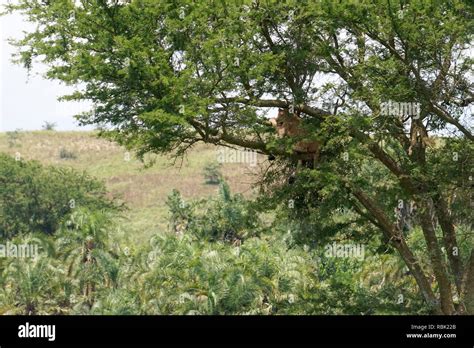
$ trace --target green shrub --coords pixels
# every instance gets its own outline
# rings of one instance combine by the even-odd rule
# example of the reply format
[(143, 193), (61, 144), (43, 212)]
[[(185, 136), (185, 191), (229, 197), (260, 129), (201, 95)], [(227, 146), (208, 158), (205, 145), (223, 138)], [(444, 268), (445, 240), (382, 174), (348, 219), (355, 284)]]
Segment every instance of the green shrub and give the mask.
[(18, 147), (22, 145), (18, 142), (21, 140), (22, 134), (20, 129), (15, 129), (17, 130), (6, 132), (6, 133), (8, 144), (10, 148), (14, 147)]
[(56, 234), (52, 236), (41, 234), (30, 234), (18, 236), (11, 239), (11, 243), (33, 245), (38, 245), (38, 253), (35, 257), (19, 258), (14, 257), (0, 258), (0, 314), (87, 314), (104, 289), (115, 289), (119, 275), (117, 256), (109, 236), (113, 226), (111, 218), (107, 213), (97, 211), (93, 212), (79, 208), (64, 221)]
[[(211, 243), (194, 239), (190, 236), (156, 235), (150, 242), (151, 246), (129, 257), (133, 265), (131, 270), (122, 274), (119, 292), (112, 289), (104, 291), (105, 299), (92, 308), (95, 314), (118, 314), (135, 310), (135, 314), (283, 314), (311, 312), (310, 304), (305, 302), (305, 298), (312, 292), (317, 292), (317, 284), (315, 274), (317, 264), (312, 254), (305, 252), (301, 249), (288, 249), (283, 241), (270, 241), (253, 238), (246, 241), (239, 247), (220, 242)], [(126, 288), (129, 295), (123, 294)], [(122, 305), (117, 305), (117, 301), (121, 301)], [(122, 265), (121, 269), (128, 269)]]
[(220, 170), (221, 164), (216, 162), (211, 162), (206, 165), (203, 170), (203, 174), (205, 179), (205, 183), (207, 184), (216, 185), (220, 183), (222, 179), (222, 174)]
[(170, 213), (169, 224), (169, 228), (171, 232), (180, 234), (184, 232), (188, 228), (188, 224), (194, 220), (194, 208), (189, 203), (185, 202), (178, 190), (174, 189), (167, 199), (166, 204), (168, 207)]
[[(170, 210), (171, 216), (171, 226), (176, 227), (173, 232), (185, 232), (194, 236), (199, 239), (203, 239), (211, 241), (239, 242), (246, 238), (259, 235), (264, 228), (259, 218), (258, 213), (251, 202), (245, 200), (242, 195), (232, 195), (229, 187), (227, 183), (222, 182), (219, 189), (219, 193), (217, 197), (192, 203), (185, 203), (182, 199), (178, 191), (175, 190), (168, 198), (167, 204)], [(180, 231), (177, 230), (179, 226)]]
[[(113, 216), (101, 212), (78, 209), (63, 222), (55, 235), (32, 234), (13, 237), (16, 243), (40, 243), (40, 257), (33, 259), (0, 258), (0, 314), (103, 314), (110, 315), (171, 314), (402, 314), (427, 314), (412, 278), (405, 275), (398, 259), (391, 255), (367, 257), (364, 262), (348, 259), (324, 257), (324, 250), (298, 246), (279, 235), (248, 238), (238, 246), (220, 241), (212, 242), (189, 235), (156, 234), (145, 247), (121, 245), (114, 238)], [(397, 303), (400, 294), (404, 296), (404, 303)]]
[[(253, 203), (238, 195), (232, 195), (227, 184), (221, 183), (218, 197), (187, 203), (175, 189), (166, 201), (171, 213), (170, 220), (175, 234), (164, 233), (153, 236), (147, 246), (124, 245), (116, 239), (113, 204), (105, 198), (102, 184), (74, 171), (44, 167), (35, 162), (16, 161), (7, 156), (0, 156), (0, 218), (2, 233), (18, 244), (33, 243), (40, 245), (40, 255), (34, 259), (0, 258), (0, 314), (114, 314), (118, 315), (157, 314), (402, 314), (428, 314), (412, 277), (404, 271), (402, 263), (394, 255), (371, 253), (363, 260), (327, 257), (321, 244), (311, 247), (297, 242), (293, 233), (271, 230), (272, 234), (259, 218)], [(407, 241), (413, 246), (423, 241), (415, 230)], [(67, 192), (80, 196), (74, 208), (68, 205)], [(52, 234), (45, 234), (45, 223), (50, 221)], [(34, 230), (41, 233), (17, 234)], [(375, 251), (376, 242), (367, 246)], [(286, 221), (280, 229), (288, 231)], [(397, 302), (401, 294), (404, 302)], [(70, 208), (61, 211), (64, 204)]]
[(79, 173), (71, 169), (50, 167), (45, 167), (34, 161), (18, 161), (6, 155), (0, 155), (0, 237), (10, 237), (22, 232), (42, 232), (48, 234), (53, 234), (63, 219), (76, 208), (83, 207), (93, 210), (114, 210), (118, 208), (111, 200), (106, 197), (106, 191), (103, 183), (96, 180), (83, 173)]
[(57, 125), (55, 122), (53, 122), (45, 121), (42, 126), (42, 129), (48, 131), (54, 131)]
[(76, 159), (77, 157), (77, 155), (75, 153), (64, 148), (61, 148), (59, 154), (60, 159)]

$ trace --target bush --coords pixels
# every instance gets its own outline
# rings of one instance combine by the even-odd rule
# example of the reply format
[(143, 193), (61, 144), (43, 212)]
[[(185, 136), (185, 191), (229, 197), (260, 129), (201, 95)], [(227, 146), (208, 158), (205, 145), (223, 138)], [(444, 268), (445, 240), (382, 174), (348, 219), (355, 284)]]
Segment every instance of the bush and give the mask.
[(221, 164), (216, 162), (212, 162), (207, 164), (204, 168), (203, 174), (205, 178), (205, 183), (207, 184), (216, 185), (220, 183), (222, 179), (222, 174), (220, 171)]
[[(0, 155), (0, 232), (16, 244), (39, 244), (40, 254), (35, 258), (0, 258), (0, 314), (114, 314), (118, 315), (157, 314), (428, 314), (412, 277), (407, 274), (399, 260), (391, 254), (369, 253), (364, 261), (326, 256), (323, 244), (310, 247), (301, 244), (293, 233), (283, 233), (274, 227), (270, 234), (256, 212), (254, 202), (247, 201), (240, 195), (232, 195), (227, 184), (222, 182), (218, 197), (195, 202), (185, 202), (178, 191), (174, 190), (168, 198), (171, 225), (177, 234), (156, 234), (146, 246), (120, 245), (114, 225), (114, 203), (105, 198), (105, 191), (101, 183), (75, 171), (41, 166), (36, 162), (17, 161), (5, 155)], [(423, 241), (420, 230), (414, 230), (407, 242), (414, 246)], [(76, 196), (74, 208), (70, 204), (70, 195)], [(375, 250), (376, 242), (372, 242), (367, 250)], [(286, 222), (279, 228), (288, 231)], [(421, 258), (424, 268), (429, 262)], [(40, 232), (18, 234), (31, 231)]]
[(42, 129), (48, 131), (54, 131), (57, 125), (53, 122), (45, 121), (42, 126)]
[(169, 229), (173, 232), (179, 234), (183, 233), (187, 229), (190, 222), (194, 220), (194, 210), (192, 206), (184, 201), (179, 191), (174, 189), (167, 199), (166, 204), (168, 207), (170, 214), (169, 225)]
[(6, 132), (8, 144), (10, 148), (15, 147), (21, 146), (21, 144), (19, 142), (20, 139), (21, 141), (22, 134), (20, 129), (17, 129), (13, 131)]
[[(189, 236), (156, 235), (150, 242), (151, 246), (130, 257), (133, 266), (131, 270), (122, 274), (119, 293), (114, 288), (104, 292), (105, 301), (98, 302), (92, 309), (94, 314), (118, 314), (135, 310), (134, 314), (262, 314), (309, 313), (311, 304), (304, 302), (309, 293), (318, 291), (315, 273), (317, 264), (312, 254), (305, 252), (301, 249), (288, 249), (284, 242), (263, 240), (256, 238), (249, 239), (238, 248), (222, 242), (212, 243), (196, 240)], [(117, 305), (117, 301), (121, 301), (124, 305)]]
[[(124, 247), (114, 239), (116, 235), (111, 215), (85, 209), (77, 209), (63, 222), (55, 235), (31, 234), (14, 237), (12, 242), (40, 244), (40, 256), (34, 259), (0, 258), (0, 314), (104, 314), (109, 315), (170, 314), (417, 314), (427, 314), (412, 278), (404, 275), (402, 264), (392, 255), (371, 255), (362, 263), (356, 260), (325, 257), (323, 249), (313, 249), (296, 245), (280, 235), (265, 235), (246, 239), (238, 247), (222, 241), (211, 242), (188, 233), (181, 236), (157, 233), (146, 246)], [(400, 294), (404, 296), (404, 303), (397, 303)], [(172, 198), (178, 201), (176, 191)]]
[(34, 161), (18, 161), (6, 155), (0, 155), (0, 237), (10, 237), (22, 232), (42, 232), (48, 234), (54, 233), (63, 219), (76, 208), (83, 207), (93, 210), (115, 210), (119, 208), (114, 202), (106, 197), (106, 191), (103, 183), (94, 179), (83, 173), (79, 173), (71, 169), (50, 167), (45, 167)]
[(257, 211), (249, 201), (246, 201), (242, 195), (232, 195), (226, 182), (220, 183), (219, 195), (215, 198), (192, 203), (185, 203), (182, 199), (178, 191), (175, 190), (168, 198), (167, 204), (170, 210), (171, 216), (171, 225), (174, 227), (173, 232), (185, 232), (192, 235), (200, 240), (204, 239), (210, 241), (240, 242), (244, 239), (253, 236), (257, 236), (264, 228), (261, 222)]
[(76, 159), (77, 157), (77, 155), (75, 153), (64, 148), (61, 148), (59, 154), (60, 159)]
[(82, 314), (89, 313), (91, 307), (103, 290), (115, 288), (117, 277), (119, 273), (116, 254), (111, 247), (112, 243), (109, 238), (109, 234), (112, 230), (112, 221), (108, 215), (97, 211), (93, 212), (86, 209), (77, 209), (60, 227), (57, 234), (50, 236), (42, 234), (30, 234), (13, 237), (10, 243), (34, 245), (38, 245), (38, 255), (33, 258), (0, 258), (0, 314)]

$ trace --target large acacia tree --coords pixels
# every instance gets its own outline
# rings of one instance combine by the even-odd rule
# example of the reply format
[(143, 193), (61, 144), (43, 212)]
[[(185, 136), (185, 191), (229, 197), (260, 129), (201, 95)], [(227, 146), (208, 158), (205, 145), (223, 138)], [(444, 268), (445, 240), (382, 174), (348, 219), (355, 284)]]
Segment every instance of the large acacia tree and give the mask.
[[(456, 224), (466, 220), (472, 174), (473, 136), (469, 108), (474, 97), (472, 85), (472, 62), (473, 6), (468, 0), (427, 1), (387, 0), (357, 1), (297, 1), (293, 3), (270, 1), (238, 2), (234, 1), (107, 0), (18, 0), (7, 8), (22, 12), (37, 27), (17, 42), (20, 61), (28, 68), (38, 59), (50, 66), (46, 76), (78, 87), (77, 91), (65, 99), (93, 101), (93, 112), (79, 116), (82, 124), (102, 124), (116, 140), (142, 154), (153, 152), (184, 152), (197, 142), (244, 147), (285, 159), (290, 151), (273, 138), (263, 111), (276, 107), (297, 109), (305, 121), (309, 138), (324, 143), (321, 163), (308, 174), (315, 186), (303, 190), (340, 190), (359, 216), (383, 234), (385, 241), (398, 251), (415, 280), (423, 297), (434, 313), (474, 313), (474, 252), (471, 238), (466, 249), (459, 246), (460, 232)], [(422, 266), (392, 214), (398, 201), (417, 203), (417, 223), (423, 231), (429, 267)], [(416, 117), (383, 112), (386, 101), (416, 103), (421, 110)], [(379, 178), (367, 177), (357, 170), (362, 163), (377, 165)], [(291, 190), (297, 191), (300, 184), (296, 182)]]

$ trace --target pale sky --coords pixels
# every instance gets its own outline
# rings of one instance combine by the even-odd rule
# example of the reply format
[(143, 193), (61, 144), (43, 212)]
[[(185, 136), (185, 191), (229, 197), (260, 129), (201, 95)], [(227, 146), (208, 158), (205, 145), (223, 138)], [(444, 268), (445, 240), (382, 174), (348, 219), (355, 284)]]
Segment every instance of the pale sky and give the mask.
[[(17, 38), (22, 37), (22, 31), (31, 28), (31, 24), (23, 21), (21, 15), (15, 14), (2, 17), (0, 19), (1, 58), (0, 73), (0, 132), (11, 131), (16, 129), (31, 130), (39, 130), (45, 121), (57, 123), (57, 130), (85, 130), (87, 127), (79, 127), (76, 120), (72, 116), (80, 112), (88, 110), (90, 104), (84, 103), (62, 102), (56, 101), (59, 96), (70, 93), (72, 89), (55, 81), (45, 79), (42, 74), (45, 70), (45, 66), (39, 63), (34, 65), (29, 77), (26, 69), (11, 62), (11, 55), (15, 52), (15, 48), (8, 44), (7, 39), (12, 37)], [(5, 2), (0, 0), (0, 4)]]

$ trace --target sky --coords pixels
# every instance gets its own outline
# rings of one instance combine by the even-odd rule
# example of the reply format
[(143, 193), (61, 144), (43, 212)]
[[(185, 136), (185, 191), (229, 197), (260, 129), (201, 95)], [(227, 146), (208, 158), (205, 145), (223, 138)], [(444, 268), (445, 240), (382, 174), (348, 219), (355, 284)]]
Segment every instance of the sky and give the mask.
[(44, 64), (36, 63), (30, 73), (22, 66), (11, 62), (11, 56), (17, 50), (7, 42), (8, 38), (22, 38), (22, 32), (31, 28), (31, 24), (24, 21), (21, 15), (15, 14), (0, 17), (1, 62), (0, 67), (0, 132), (11, 131), (18, 129), (27, 130), (40, 130), (45, 121), (56, 123), (56, 130), (85, 130), (89, 128), (79, 126), (73, 115), (90, 109), (90, 103), (60, 102), (56, 98), (71, 92), (72, 88), (55, 81), (48, 80), (41, 75), (46, 71)]

